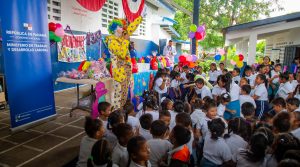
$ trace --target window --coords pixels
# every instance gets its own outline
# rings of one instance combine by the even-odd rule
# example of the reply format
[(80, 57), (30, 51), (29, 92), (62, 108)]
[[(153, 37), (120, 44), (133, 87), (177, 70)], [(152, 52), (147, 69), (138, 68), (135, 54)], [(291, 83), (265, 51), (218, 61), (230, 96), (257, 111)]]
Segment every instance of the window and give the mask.
[(57, 9), (53, 9), (53, 13), (55, 13), (60, 14), (61, 12), (61, 11)]
[(117, 3), (112, 2), (114, 1), (109, 0), (107, 1), (106, 1), (101, 11), (102, 13), (101, 12), (102, 18), (102, 26), (103, 28), (107, 28), (107, 27), (111, 20), (115, 19), (113, 18), (118, 18), (119, 14), (118, 7), (119, 9), (119, 4)]
[(50, 15), (48, 15), (48, 19), (50, 19)]
[(50, 11), (50, 7), (46, 7), (48, 8), (48, 11)]
[(52, 1), (52, 4), (55, 6), (61, 6), (61, 3), (56, 1)]
[(50, 0), (47, 0), (47, 3), (50, 4)]
[(53, 16), (53, 19), (57, 21), (61, 21), (61, 17)]

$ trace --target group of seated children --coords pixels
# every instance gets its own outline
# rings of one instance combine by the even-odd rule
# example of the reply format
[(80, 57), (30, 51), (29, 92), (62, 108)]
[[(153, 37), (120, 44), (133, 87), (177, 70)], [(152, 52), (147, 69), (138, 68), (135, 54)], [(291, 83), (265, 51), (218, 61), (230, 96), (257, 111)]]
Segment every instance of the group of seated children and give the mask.
[[(172, 71), (161, 69), (157, 72), (154, 82), (154, 91), (145, 92), (141, 102), (135, 106), (129, 100), (122, 109), (111, 111), (112, 106), (105, 101), (98, 104), (99, 117), (95, 120), (87, 116), (85, 124), (86, 136), (81, 140), (78, 167), (118, 166), (123, 167), (148, 167), (152, 166), (189, 167), (193, 166), (208, 167), (230, 166), (245, 167), (287, 167), (300, 166), (300, 128), (299, 92), (300, 74), (281, 73), (281, 65), (277, 64), (273, 68), (265, 65), (258, 66), (256, 73), (249, 65), (244, 70), (244, 75), (240, 75), (240, 69), (236, 68), (229, 72), (224, 68), (224, 64), (220, 64), (221, 71), (217, 70), (216, 64), (212, 63), (207, 80), (206, 75), (200, 66), (193, 69), (175, 66)], [(139, 111), (135, 112), (136, 107)]]

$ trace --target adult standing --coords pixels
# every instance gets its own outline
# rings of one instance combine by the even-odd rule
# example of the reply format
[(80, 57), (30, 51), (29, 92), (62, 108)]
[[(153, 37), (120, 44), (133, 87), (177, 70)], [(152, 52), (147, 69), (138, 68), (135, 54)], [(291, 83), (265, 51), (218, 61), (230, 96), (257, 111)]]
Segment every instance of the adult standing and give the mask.
[(174, 63), (174, 56), (177, 54), (176, 49), (173, 45), (173, 41), (171, 40), (169, 40), (167, 47), (166, 45), (163, 51), (163, 56), (164, 54), (167, 58), (168, 57), (172, 64)]

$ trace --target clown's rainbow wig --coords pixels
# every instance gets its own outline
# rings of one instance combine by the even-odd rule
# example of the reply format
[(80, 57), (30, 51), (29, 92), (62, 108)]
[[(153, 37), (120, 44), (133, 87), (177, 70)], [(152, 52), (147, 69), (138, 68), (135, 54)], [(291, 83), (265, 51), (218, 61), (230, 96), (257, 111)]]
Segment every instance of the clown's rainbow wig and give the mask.
[(117, 28), (119, 25), (119, 27), (123, 27), (123, 24), (121, 20), (117, 19), (113, 19), (110, 23), (108, 27), (108, 30), (110, 34), (114, 34), (114, 32)]

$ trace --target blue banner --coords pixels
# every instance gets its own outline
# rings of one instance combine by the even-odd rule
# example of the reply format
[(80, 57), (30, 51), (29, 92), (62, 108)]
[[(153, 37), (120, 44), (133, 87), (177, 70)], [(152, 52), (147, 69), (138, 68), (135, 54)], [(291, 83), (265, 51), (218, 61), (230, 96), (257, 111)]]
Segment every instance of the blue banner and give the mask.
[(54, 97), (51, 64), (49, 47), (47, 5), (47, 0), (6, 0), (1, 2), (0, 8), (2, 29), (4, 60), (4, 66), (5, 76), (8, 94), (8, 99), (10, 108), (11, 122), (11, 126), (14, 130), (21, 126), (42, 120), (50, 117), (56, 114), (55, 111)]

